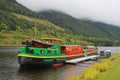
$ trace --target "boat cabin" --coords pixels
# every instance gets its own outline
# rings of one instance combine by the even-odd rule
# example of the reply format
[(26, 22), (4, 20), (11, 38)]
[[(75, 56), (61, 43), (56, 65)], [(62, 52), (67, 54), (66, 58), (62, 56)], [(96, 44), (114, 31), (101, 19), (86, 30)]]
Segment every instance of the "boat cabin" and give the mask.
[(61, 43), (61, 39), (53, 38), (42, 38), (41, 41), (44, 42), (52, 44), (57, 44)]

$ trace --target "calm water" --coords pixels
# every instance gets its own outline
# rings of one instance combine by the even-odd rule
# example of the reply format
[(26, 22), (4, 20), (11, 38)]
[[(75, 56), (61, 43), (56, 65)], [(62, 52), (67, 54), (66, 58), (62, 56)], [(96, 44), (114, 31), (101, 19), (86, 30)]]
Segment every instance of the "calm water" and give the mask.
[[(0, 47), (0, 80), (66, 80), (66, 78), (72, 75), (76, 75), (79, 74), (85, 69), (91, 65), (95, 63), (96, 62), (91, 61), (83, 63), (80, 63), (76, 65), (65, 64), (65, 65), (58, 67), (54, 68), (56, 67), (44, 66), (38, 66), (24, 67), (24, 68), (19, 66), (18, 62), (17, 61), (17, 54), (16, 54), (19, 49), (19, 47)], [(114, 54), (118, 52), (120, 52), (120, 47), (98, 47), (99, 51), (109, 49), (113, 52), (111, 53)]]

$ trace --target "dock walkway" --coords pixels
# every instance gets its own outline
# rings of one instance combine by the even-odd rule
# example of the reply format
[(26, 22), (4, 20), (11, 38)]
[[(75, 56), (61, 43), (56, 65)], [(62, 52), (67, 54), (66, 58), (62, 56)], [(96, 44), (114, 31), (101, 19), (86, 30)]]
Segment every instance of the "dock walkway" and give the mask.
[(87, 56), (79, 58), (68, 60), (65, 61), (65, 63), (74, 64), (76, 64), (82, 61), (88, 60), (91, 59), (96, 59), (100, 56), (98, 55), (93, 55), (91, 56)]

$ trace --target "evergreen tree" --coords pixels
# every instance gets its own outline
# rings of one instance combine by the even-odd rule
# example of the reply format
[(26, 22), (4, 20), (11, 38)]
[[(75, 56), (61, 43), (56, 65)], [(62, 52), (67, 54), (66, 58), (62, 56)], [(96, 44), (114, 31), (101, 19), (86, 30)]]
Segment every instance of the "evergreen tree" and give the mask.
[(4, 23), (2, 21), (0, 28), (2, 30), (8, 30), (8, 26)]

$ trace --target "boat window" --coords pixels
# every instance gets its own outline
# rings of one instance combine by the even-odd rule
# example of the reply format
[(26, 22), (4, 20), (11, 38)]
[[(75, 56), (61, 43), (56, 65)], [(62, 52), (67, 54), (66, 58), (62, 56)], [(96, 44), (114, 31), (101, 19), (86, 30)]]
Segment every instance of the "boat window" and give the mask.
[(51, 52), (51, 50), (48, 50), (48, 54), (52, 53)]
[(40, 50), (40, 53), (43, 54), (45, 52), (42, 50)]
[(30, 50), (27, 52), (33, 54), (34, 51), (32, 50)]
[(58, 51), (54, 50), (54, 54), (57, 54), (57, 52)]

